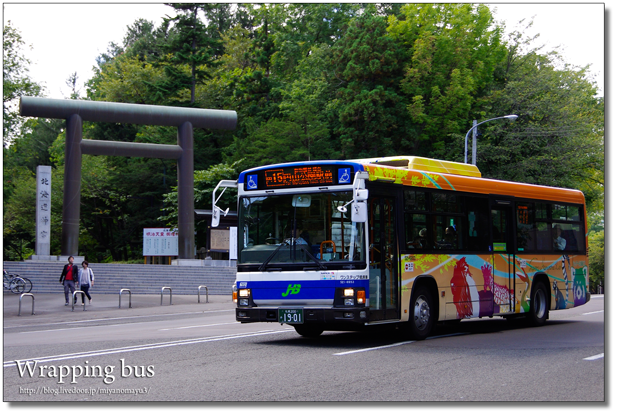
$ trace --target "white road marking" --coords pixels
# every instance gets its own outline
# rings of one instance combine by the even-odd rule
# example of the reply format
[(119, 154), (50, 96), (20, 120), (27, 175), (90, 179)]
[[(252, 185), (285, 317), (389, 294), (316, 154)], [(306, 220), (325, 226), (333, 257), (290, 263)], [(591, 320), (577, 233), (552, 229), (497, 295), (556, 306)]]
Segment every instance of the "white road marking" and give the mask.
[(601, 353), (596, 355), (584, 358), (583, 360), (592, 361), (597, 360), (603, 358), (604, 358), (604, 353)]
[(587, 315), (600, 313), (604, 313), (604, 310), (599, 310), (601, 311), (595, 311), (586, 313), (582, 313), (582, 315)]
[(23, 362), (34, 361), (39, 363), (81, 358), (139, 351), (153, 349), (172, 347), (201, 343), (213, 342), (275, 334), (294, 331), (290, 328), (289, 330), (271, 331), (262, 331), (232, 335), (219, 336), (175, 341), (140, 345), (131, 346), (101, 350), (81, 352), (45, 357), (29, 358), (9, 361), (5, 361), (3, 367), (9, 367), (16, 366), (17, 361)]
[[(166, 314), (148, 315), (139, 315), (123, 317), (105, 318), (65, 322), (56, 322), (36, 324), (32, 324), (27, 326), (38, 326), (67, 325), (75, 325), (83, 323), (109, 321), (129, 319), (135, 319), (149, 317), (147, 318), (156, 317), (176, 316), (181, 315), (191, 315), (211, 313), (234, 312), (234, 309), (223, 309), (219, 310), (206, 311), (194, 312), (186, 312)], [(24, 325), (19, 325), (17, 326), (5, 326), (4, 329), (24, 328)], [(34, 331), (32, 332), (39, 332), (39, 331)], [(46, 331), (40, 331), (41, 333)]]
[(339, 356), (357, 353), (366, 352), (381, 349), (394, 347), (412, 343), (416, 341), (406, 341), (404, 342), (396, 343), (383, 346), (368, 348), (358, 350), (354, 350), (345, 352), (336, 353), (332, 354), (335, 356)]
[(440, 338), (456, 336), (464, 335), (468, 335), (471, 333), (454, 333), (452, 334), (439, 335), (435, 336), (426, 338), (429, 339), (436, 339)]
[(241, 324), (241, 322), (230, 322), (226, 323), (210, 324), (180, 327), (170, 328), (159, 329), (159, 331), (179, 330), (184, 329), (198, 328), (216, 326), (228, 325), (237, 324)]

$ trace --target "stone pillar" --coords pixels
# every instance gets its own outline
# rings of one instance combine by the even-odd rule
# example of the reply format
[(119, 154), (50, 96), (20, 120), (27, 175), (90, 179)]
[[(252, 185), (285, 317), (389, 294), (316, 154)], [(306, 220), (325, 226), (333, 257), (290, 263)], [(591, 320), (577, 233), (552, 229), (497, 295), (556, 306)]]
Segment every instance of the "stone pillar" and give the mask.
[(178, 183), (178, 244), (179, 248), (178, 253), (179, 259), (194, 259), (194, 166), (193, 143), (193, 128), (191, 122), (186, 122), (178, 127), (178, 144), (183, 150), (182, 154), (177, 161), (178, 165), (177, 169)]
[(65, 160), (63, 207), (61, 251), (61, 256), (78, 255), (79, 231), (80, 205), (81, 175), (81, 158), (82, 122), (82, 118), (77, 114), (73, 114), (67, 119)]
[(30, 258), (34, 260), (51, 260), (50, 254), (51, 228), (51, 179), (51, 166), (37, 166), (36, 173), (37, 188), (36, 189), (37, 194), (36, 199), (36, 235), (35, 254)]

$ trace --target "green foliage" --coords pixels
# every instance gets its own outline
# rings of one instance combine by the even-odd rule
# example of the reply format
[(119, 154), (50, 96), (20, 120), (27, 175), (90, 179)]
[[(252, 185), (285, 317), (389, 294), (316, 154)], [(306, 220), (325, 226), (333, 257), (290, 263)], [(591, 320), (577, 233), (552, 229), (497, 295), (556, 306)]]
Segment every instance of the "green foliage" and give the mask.
[(341, 157), (348, 158), (393, 154), (403, 146), (402, 139), (406, 137), (403, 122), (407, 120), (403, 98), (397, 91), (402, 72), (404, 54), (397, 42), (386, 34), (386, 19), (372, 14), (371, 10), (367, 9), (362, 16), (351, 20), (343, 37), (334, 44), (332, 63), (334, 67), (334, 77), (339, 80), (342, 87), (338, 88), (335, 100), (330, 104), (330, 109), (337, 118), (333, 131), (340, 141)]
[[(22, 168), (14, 172), (12, 179), (14, 190), (10, 197), (4, 200), (3, 227), (3, 253), (5, 260), (23, 261), (30, 255), (34, 253), (36, 232), (36, 225), (33, 219), (36, 218), (36, 176), (25, 168)], [(60, 249), (62, 210), (63, 169), (52, 169), (51, 216), (51, 228), (50, 253), (59, 253)]]
[(605, 285), (605, 231), (600, 231), (598, 232), (590, 233), (588, 237), (589, 241), (589, 260), (590, 290), (596, 293), (598, 292), (598, 288), (604, 289)]
[(31, 62), (24, 57), (22, 50), (24, 43), (19, 31), (9, 22), (3, 26), (3, 139), (4, 147), (8, 147), (18, 132), (22, 121), (18, 115), (18, 101), (20, 96), (38, 96), (41, 92), (41, 87), (30, 79), (28, 75), (28, 66)]
[[(236, 178), (243, 169), (243, 159), (231, 164), (223, 163), (211, 166), (208, 170), (194, 171), (194, 204), (195, 209), (212, 209), (212, 192), (221, 180), (228, 180)], [(177, 187), (173, 187), (173, 191), (164, 195), (165, 199), (165, 207), (161, 210), (166, 214), (159, 217), (159, 220), (164, 222), (167, 227), (176, 228), (178, 221), (178, 198)], [(236, 193), (227, 190), (218, 202), (218, 206), (223, 209), (229, 208), (234, 211), (236, 208)]]
[[(557, 54), (543, 55), (531, 46), (527, 28), (502, 39), (503, 25), (496, 25), (488, 6), (475, 4), (362, 4), (352, 3), (236, 4), (170, 4), (170, 16), (157, 23), (139, 19), (129, 26), (121, 45), (113, 43), (95, 61), (95, 76), (86, 82), (88, 100), (234, 110), (239, 118), (235, 131), (194, 129), (195, 208), (211, 209), (211, 191), (220, 179), (234, 179), (243, 169), (273, 163), (306, 160), (357, 158), (403, 154), (462, 161), (465, 134), (475, 119), (480, 121), (509, 114), (520, 115), (516, 122), (498, 121), (478, 128), (478, 163), (482, 176), (580, 189), (586, 197), (592, 239), (604, 228), (604, 102), (589, 79), (588, 69), (566, 65)], [(141, 257), (142, 229), (176, 224), (176, 162), (141, 158), (83, 156), (80, 251), (96, 261), (128, 261)], [(36, 95), (41, 89), (28, 78), (20, 33), (9, 24), (4, 27), (4, 180), (5, 258), (25, 256), (34, 244), (31, 220), (32, 179), (37, 165), (52, 165), (55, 186), (62, 186), (64, 165), (64, 120), (31, 119), (25, 122), (16, 116), (15, 98), (21, 94)], [(84, 123), (84, 138), (130, 142), (177, 144), (177, 128), (89, 122)], [(228, 191), (219, 205), (235, 208), (233, 192)], [(58, 228), (62, 201), (58, 199), (55, 206)], [(208, 224), (197, 223), (198, 240)]]
[(500, 41), (501, 29), (492, 27), (493, 19), (488, 7), (484, 5), (460, 4), (408, 4), (401, 7), (402, 19), (391, 17), (388, 32), (409, 47), (410, 61), (401, 85), (404, 92), (412, 97), (408, 106), (409, 113), (419, 132), (417, 150), (434, 158), (446, 159), (453, 134), (461, 134), (468, 130), (470, 112), (487, 85), (492, 81), (495, 69), (506, 51)]

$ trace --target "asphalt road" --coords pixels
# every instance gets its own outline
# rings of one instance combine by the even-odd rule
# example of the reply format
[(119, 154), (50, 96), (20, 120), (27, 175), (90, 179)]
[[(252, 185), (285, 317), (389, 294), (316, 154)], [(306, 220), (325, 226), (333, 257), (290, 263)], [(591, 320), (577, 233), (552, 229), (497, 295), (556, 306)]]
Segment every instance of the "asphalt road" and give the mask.
[(227, 296), (211, 296), (208, 303), (197, 303), (196, 296), (175, 296), (171, 306), (167, 297), (149, 295), (133, 296), (131, 310), (125, 297), (119, 310), (119, 296), (101, 295), (85, 309), (65, 307), (62, 295), (35, 295), (35, 315), (31, 315), (30, 299), (23, 299), (21, 316), (17, 316), (18, 296), (4, 294), (4, 401), (205, 401), (216, 402), (271, 401), (355, 402), (366, 401), (471, 401), (480, 402), (605, 401), (605, 346), (604, 297), (596, 294), (588, 304), (575, 309), (551, 312), (551, 319), (545, 327), (530, 328), (520, 320), (480, 319), (440, 328), (433, 338), (416, 342), (404, 340), (395, 332), (379, 328), (366, 332), (326, 332), (317, 339), (301, 338), (291, 327), (274, 324), (239, 324), (234, 321), (234, 305)]

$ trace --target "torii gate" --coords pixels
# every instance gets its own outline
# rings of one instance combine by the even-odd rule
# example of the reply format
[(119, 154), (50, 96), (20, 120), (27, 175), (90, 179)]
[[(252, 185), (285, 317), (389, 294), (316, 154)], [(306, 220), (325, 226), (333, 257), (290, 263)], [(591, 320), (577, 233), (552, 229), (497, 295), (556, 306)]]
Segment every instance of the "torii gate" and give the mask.
[[(66, 119), (66, 140), (61, 251), (61, 256), (78, 255), (80, 205), (81, 167), (82, 154), (177, 159), (178, 195), (178, 206), (179, 220), (178, 229), (179, 259), (190, 259), (194, 258), (194, 184), (193, 127), (232, 130), (236, 128), (237, 116), (236, 111), (174, 107), (79, 100), (64, 100), (22, 96), (20, 100), (20, 116)], [(179, 129), (177, 145), (170, 145), (92, 140), (82, 140), (82, 121), (122, 123), (146, 125), (175, 126)]]

